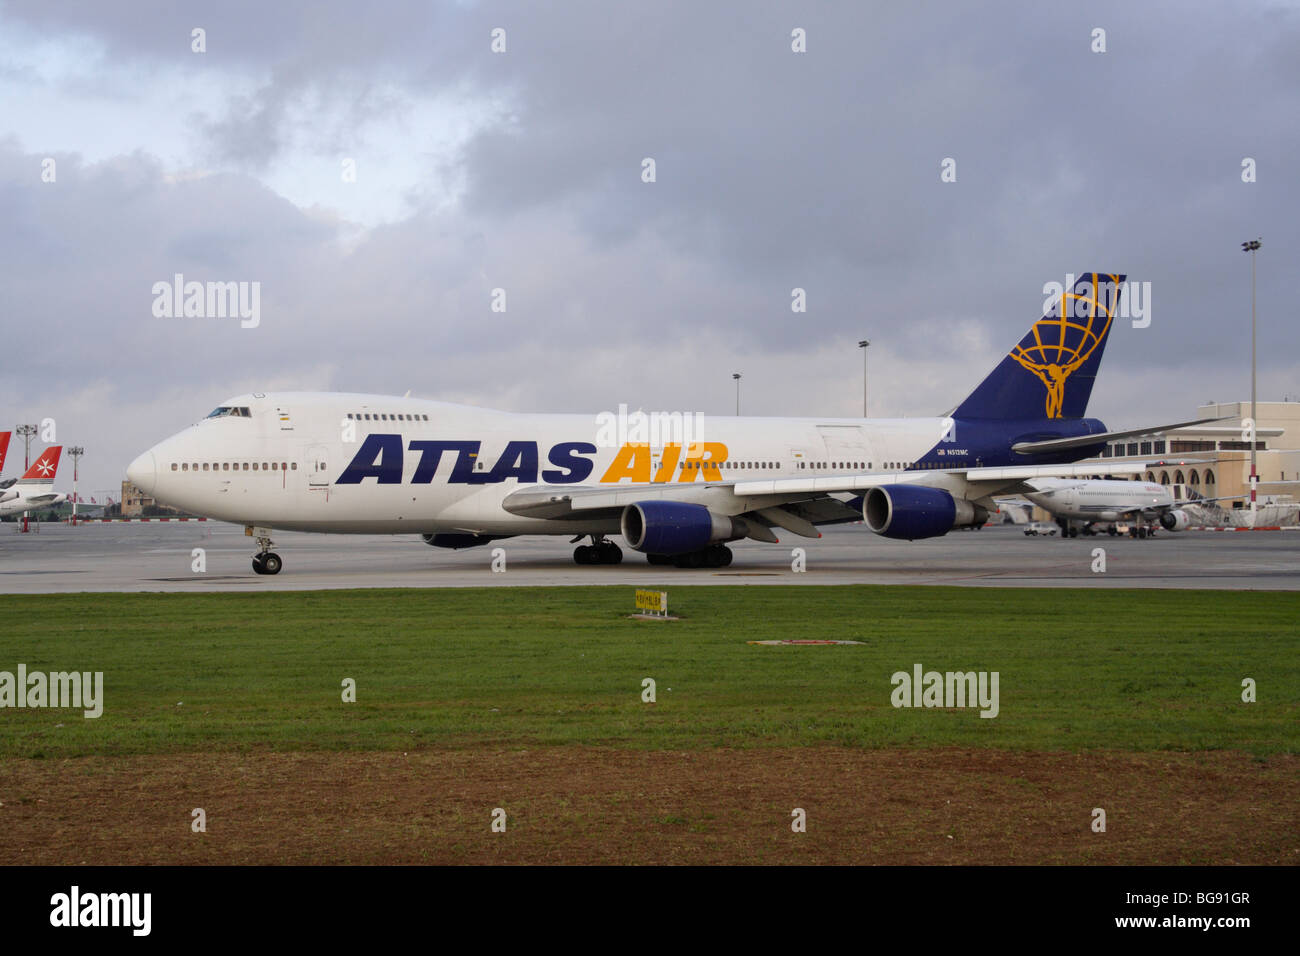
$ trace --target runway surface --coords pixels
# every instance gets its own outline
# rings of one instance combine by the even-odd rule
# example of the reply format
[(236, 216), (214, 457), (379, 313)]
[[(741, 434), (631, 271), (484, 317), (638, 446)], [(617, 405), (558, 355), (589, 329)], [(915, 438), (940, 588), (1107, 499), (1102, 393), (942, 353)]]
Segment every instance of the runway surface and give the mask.
[[(1028, 537), (1016, 526), (1001, 526), (914, 542), (881, 539), (859, 524), (828, 527), (819, 541), (784, 534), (779, 545), (745, 542), (732, 545), (736, 561), (726, 569), (681, 569), (647, 565), (644, 556), (625, 548), (621, 566), (591, 567), (575, 566), (567, 539), (531, 537), (502, 540), (485, 547), (454, 551), (428, 547), (419, 538), (276, 533), (276, 550), (284, 559), (284, 570), (277, 576), (256, 576), (249, 567), (254, 545), (240, 527), (216, 522), (162, 523), (44, 525), (39, 533), (19, 534), (14, 523), (0, 523), (0, 593), (282, 590), (394, 587), (548, 586), (618, 584), (634, 587), (715, 584), (841, 585), (862, 584), (1048, 587), (1117, 587), (1300, 590), (1300, 532), (1183, 532), (1142, 540), (1104, 536), (1071, 539)], [(793, 548), (804, 548), (806, 571), (794, 571)], [(505, 571), (493, 572), (493, 548), (503, 548)], [(206, 570), (193, 571), (195, 547), (203, 549)], [(1094, 571), (1097, 547), (1105, 550), (1105, 572)]]

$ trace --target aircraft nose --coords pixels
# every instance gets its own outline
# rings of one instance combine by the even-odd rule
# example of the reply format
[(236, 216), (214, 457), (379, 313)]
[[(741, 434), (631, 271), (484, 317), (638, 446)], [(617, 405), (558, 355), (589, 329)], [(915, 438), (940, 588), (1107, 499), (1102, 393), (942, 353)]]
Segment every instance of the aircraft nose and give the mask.
[(147, 451), (135, 459), (127, 468), (127, 476), (129, 481), (147, 495), (153, 495), (156, 482), (156, 464), (154, 455), (152, 451)]

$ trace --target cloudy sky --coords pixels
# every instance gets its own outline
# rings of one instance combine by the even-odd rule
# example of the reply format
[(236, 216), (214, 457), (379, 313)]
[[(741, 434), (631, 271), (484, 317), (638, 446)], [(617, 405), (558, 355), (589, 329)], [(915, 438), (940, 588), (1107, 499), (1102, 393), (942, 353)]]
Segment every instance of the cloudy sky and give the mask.
[[(734, 409), (732, 372), (742, 372), (742, 410), (763, 415), (859, 415), (863, 337), (870, 338), (870, 413), (894, 416), (942, 413), (965, 396), (1042, 312), (1043, 284), (1097, 268), (1151, 283), (1150, 326), (1114, 330), (1089, 412), (1116, 428), (1191, 417), (1198, 403), (1249, 397), (1249, 265), (1238, 243), (1259, 235), (1260, 399), (1300, 398), (1300, 326), (1283, 285), (1297, 258), (1300, 200), (1300, 11), (1295, 3), (959, 3), (597, 2), (423, 3), (392, 0), (198, 3), (7, 0), (0, 4), (0, 293), (5, 333), (0, 384), (0, 428), (54, 417), (60, 441), (85, 445), (81, 490), (116, 488), (131, 457), (238, 392), (295, 389), (401, 393), (508, 409), (589, 412), (628, 406), (725, 414)], [(260, 325), (241, 329), (239, 319), (155, 317), (153, 285), (180, 272), (187, 280), (260, 282)], [(806, 289), (807, 312), (791, 312), (793, 288)], [(506, 312), (492, 311), (493, 289), (506, 290)], [(955, 160), (956, 182), (941, 181), (943, 160)], [(792, 51), (794, 29), (805, 31), (807, 52)], [(644, 159), (655, 160), (655, 182), (643, 182)]]

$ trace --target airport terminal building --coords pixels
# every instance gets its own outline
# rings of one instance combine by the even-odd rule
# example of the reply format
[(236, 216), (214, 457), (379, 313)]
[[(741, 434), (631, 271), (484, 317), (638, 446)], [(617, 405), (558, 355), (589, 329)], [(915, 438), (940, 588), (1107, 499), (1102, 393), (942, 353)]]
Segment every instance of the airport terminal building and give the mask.
[[(1154, 483), (1186, 487), (1205, 497), (1228, 497), (1233, 500), (1220, 503), (1226, 508), (1249, 507), (1250, 441), (1242, 423), (1250, 417), (1250, 402), (1201, 405), (1194, 417), (1224, 420), (1110, 443), (1099, 457), (1086, 460), (1097, 464), (1097, 476), (1105, 475), (1108, 462), (1161, 461), (1139, 477)], [(1257, 498), (1291, 501), (1300, 489), (1300, 401), (1257, 402), (1257, 467), (1260, 481)]]

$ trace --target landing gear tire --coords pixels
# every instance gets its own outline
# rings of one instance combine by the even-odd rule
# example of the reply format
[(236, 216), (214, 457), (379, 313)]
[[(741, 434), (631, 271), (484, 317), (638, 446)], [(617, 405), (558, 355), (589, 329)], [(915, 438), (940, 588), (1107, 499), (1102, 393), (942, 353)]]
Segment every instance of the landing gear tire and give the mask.
[(663, 566), (673, 565), (673, 561), (672, 556), (661, 554), (646, 554), (647, 561), (650, 565)]
[(248, 533), (256, 535), (256, 542), (259, 550), (252, 559), (252, 570), (259, 575), (273, 575), (279, 573), (283, 564), (281, 558), (271, 550), (273, 542), (269, 536), (269, 529), (249, 527)]
[(669, 560), (676, 566), (680, 568), (697, 568), (704, 567), (717, 568), (729, 566), (733, 559), (733, 553), (724, 545), (714, 545), (704, 549), (672, 556)]
[(594, 545), (586, 545), (576, 548), (574, 552), (575, 563), (582, 565), (616, 565), (622, 562), (623, 552), (619, 547), (611, 542), (603, 540)]
[(263, 552), (254, 556), (252, 560), (252, 568), (258, 575), (273, 575), (278, 574), (282, 567), (282, 560), (279, 555), (273, 552)]

